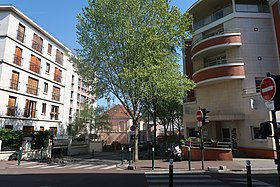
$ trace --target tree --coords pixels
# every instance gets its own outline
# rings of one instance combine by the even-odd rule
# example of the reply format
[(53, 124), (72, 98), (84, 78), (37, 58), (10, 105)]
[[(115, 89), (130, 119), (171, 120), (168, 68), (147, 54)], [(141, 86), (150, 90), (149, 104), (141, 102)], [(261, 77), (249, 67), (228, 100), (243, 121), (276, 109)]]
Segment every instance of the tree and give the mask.
[(88, 2), (88, 5), (78, 17), (77, 31), (78, 41), (81, 46), (77, 51), (78, 58), (74, 61), (78, 72), (87, 82), (91, 84), (93, 93), (98, 98), (104, 97), (109, 99), (113, 94), (127, 110), (132, 120), (135, 127), (134, 156), (136, 162), (138, 159), (138, 124), (145, 101), (153, 101), (156, 96), (160, 95), (169, 98), (173, 97), (171, 91), (175, 85), (184, 91), (192, 88), (192, 82), (181, 75), (177, 64), (178, 56), (175, 49), (181, 46), (183, 39), (187, 38), (191, 23), (190, 16), (186, 13), (182, 15), (177, 7), (170, 7), (170, 0), (93, 0)]
[(68, 134), (71, 135), (75, 137), (78, 135), (83, 134), (95, 134), (95, 135), (100, 131), (110, 131), (111, 129), (111, 124), (109, 121), (109, 117), (105, 112), (104, 114), (105, 109), (102, 107), (96, 107), (90, 102), (88, 101), (83, 103), (80, 111), (75, 113), (73, 122), (69, 125)]

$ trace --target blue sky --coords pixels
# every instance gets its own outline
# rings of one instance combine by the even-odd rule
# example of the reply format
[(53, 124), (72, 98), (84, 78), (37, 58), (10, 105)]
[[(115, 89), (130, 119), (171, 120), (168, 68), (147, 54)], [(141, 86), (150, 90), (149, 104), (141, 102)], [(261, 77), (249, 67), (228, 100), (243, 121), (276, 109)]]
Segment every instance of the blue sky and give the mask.
[[(18, 9), (24, 14), (48, 32), (67, 47), (73, 51), (79, 47), (76, 37), (76, 26), (77, 22), (76, 15), (82, 12), (82, 8), (87, 7), (87, 0), (1, 0), (0, 4), (10, 5), (14, 5)], [(181, 12), (185, 12), (196, 0), (172, 0), (171, 5), (178, 6)], [(99, 100), (98, 103), (100, 105), (106, 105), (106, 102), (103, 100)]]
[[(72, 50), (79, 47), (76, 41), (76, 24), (77, 22), (76, 15), (81, 12), (83, 7), (87, 6), (87, 0), (1, 0), (0, 4), (9, 4), (13, 5), (23, 13), (30, 18), (36, 23), (70, 49)], [(186, 11), (196, 0), (172, 0), (172, 5), (179, 7), (182, 12)]]

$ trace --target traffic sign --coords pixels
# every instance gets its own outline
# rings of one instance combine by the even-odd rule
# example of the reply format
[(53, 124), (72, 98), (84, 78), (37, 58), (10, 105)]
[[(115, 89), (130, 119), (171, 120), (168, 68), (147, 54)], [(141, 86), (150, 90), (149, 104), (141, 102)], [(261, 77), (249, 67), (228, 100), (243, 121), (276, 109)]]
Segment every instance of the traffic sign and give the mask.
[(131, 131), (135, 131), (136, 129), (136, 128), (133, 124), (130, 128)]
[(198, 122), (202, 122), (203, 120), (203, 112), (200, 110), (199, 109), (196, 113), (196, 118)]
[(264, 100), (269, 101), (271, 101), (274, 97), (276, 93), (276, 85), (274, 79), (270, 77), (265, 77), (262, 81), (260, 87), (261, 96), (262, 96)]

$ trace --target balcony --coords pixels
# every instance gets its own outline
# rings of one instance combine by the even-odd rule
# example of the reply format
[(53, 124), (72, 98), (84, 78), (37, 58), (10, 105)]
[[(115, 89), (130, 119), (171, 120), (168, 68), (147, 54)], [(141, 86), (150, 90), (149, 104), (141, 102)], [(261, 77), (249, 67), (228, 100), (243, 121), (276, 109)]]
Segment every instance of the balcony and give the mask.
[(17, 90), (18, 92), (19, 88), (19, 81), (16, 79), (10, 79), (10, 89)]
[(39, 89), (37, 88), (39, 87), (29, 84), (27, 84), (27, 88), (26, 93), (38, 96)]
[(54, 74), (54, 81), (61, 83), (61, 79), (62, 79), (61, 75)]
[(61, 65), (63, 65), (63, 58), (58, 56), (56, 56), (55, 61), (59, 63)]
[(32, 48), (37, 51), (41, 53), (42, 53), (43, 49), (43, 48), (42, 44), (39, 43), (34, 40), (32, 40)]
[(23, 116), (27, 118), (36, 118), (36, 112), (37, 114), (36, 110), (24, 109), (24, 113)]
[(24, 33), (18, 30), (17, 29), (17, 34), (16, 39), (22, 42), (23, 43), (25, 43), (25, 37), (26, 37)]
[(60, 101), (60, 94), (58, 94), (53, 92), (52, 95), (52, 99), (58, 101)]
[(208, 55), (211, 56), (211, 54), (215, 53), (219, 53), (220, 51), (224, 51), (231, 48), (236, 47), (238, 47), (242, 45), (241, 38), (241, 33), (234, 33), (231, 31), (228, 32), (230, 33), (224, 32), (205, 39), (201, 39), (201, 41), (197, 42), (192, 48), (191, 53), (192, 51), (192, 59), (193, 61), (198, 58), (201, 58)]
[(22, 66), (23, 58), (22, 57), (15, 54), (14, 55), (14, 62), (13, 63), (17, 65)]
[(245, 77), (244, 63), (243, 63), (242, 59), (238, 58), (227, 58), (229, 59), (224, 59), (220, 60), (212, 61), (205, 62), (203, 66), (194, 67), (195, 72), (193, 75), (193, 79), (196, 83), (197, 85), (209, 83), (212, 83), (216, 81), (230, 80), (233, 79), (244, 79)]
[(29, 70), (30, 70), (36, 73), (41, 74), (41, 69), (40, 65), (37, 64), (31, 61), (30, 62)]
[(16, 114), (16, 106), (7, 106), (7, 111), (6, 115), (9, 116), (15, 116)]

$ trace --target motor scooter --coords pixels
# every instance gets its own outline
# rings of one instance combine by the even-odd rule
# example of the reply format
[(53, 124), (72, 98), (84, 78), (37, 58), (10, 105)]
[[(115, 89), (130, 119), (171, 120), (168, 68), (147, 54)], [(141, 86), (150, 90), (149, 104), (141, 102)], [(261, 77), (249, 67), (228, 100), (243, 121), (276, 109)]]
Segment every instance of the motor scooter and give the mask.
[(182, 151), (179, 146), (179, 145), (175, 146), (171, 146), (173, 147), (167, 149), (166, 154), (166, 156), (168, 156), (172, 159), (174, 159), (174, 161), (181, 161), (182, 159)]

